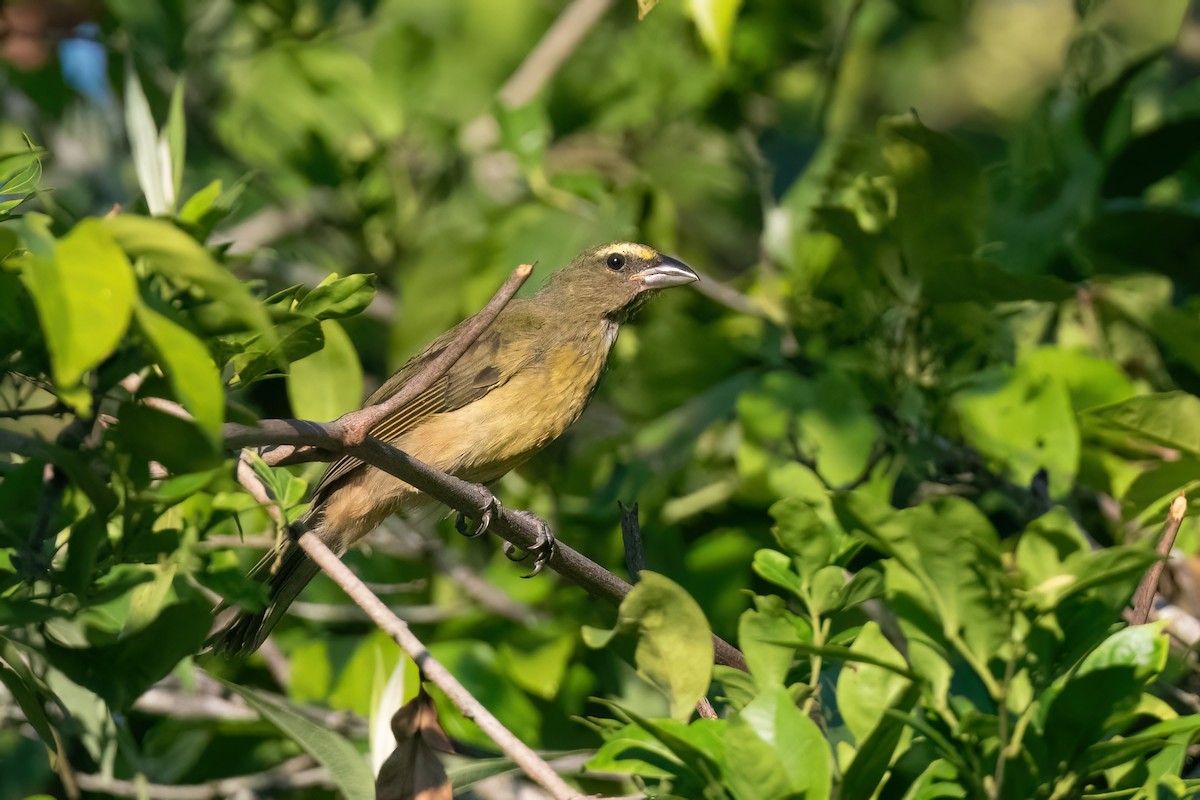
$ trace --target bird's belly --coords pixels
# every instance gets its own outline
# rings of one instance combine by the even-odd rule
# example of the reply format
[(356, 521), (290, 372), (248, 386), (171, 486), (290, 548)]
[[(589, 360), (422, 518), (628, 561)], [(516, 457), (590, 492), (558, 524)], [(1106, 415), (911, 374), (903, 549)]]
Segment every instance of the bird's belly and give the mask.
[(486, 482), (497, 478), (519, 465), (563, 433), (583, 412), (602, 370), (603, 362), (594, 363), (576, 348), (563, 348), (539, 368), (522, 370), (508, 382), (479, 399), (457, 410), (433, 416), (401, 438), (398, 446), (415, 457), (463, 479)]

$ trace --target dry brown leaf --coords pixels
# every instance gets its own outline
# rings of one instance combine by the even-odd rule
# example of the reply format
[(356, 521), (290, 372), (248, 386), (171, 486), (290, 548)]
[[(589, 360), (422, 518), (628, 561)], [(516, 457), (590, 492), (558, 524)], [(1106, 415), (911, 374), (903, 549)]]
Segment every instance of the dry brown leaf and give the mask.
[(392, 729), (397, 742), (396, 748), (383, 764), (376, 781), (376, 800), (452, 800), (452, 787), (436, 752), (453, 753), (452, 745), (438, 722), (436, 707), (432, 699), (422, 688), (416, 697), (398, 710), (392, 720)]

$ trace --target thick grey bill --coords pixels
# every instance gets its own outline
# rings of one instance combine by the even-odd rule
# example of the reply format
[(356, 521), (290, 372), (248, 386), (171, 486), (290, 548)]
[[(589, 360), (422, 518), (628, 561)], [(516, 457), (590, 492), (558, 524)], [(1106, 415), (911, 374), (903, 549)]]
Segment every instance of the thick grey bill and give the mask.
[(690, 283), (700, 280), (698, 275), (687, 265), (673, 258), (662, 256), (657, 264), (637, 273), (636, 277), (645, 289), (658, 289)]

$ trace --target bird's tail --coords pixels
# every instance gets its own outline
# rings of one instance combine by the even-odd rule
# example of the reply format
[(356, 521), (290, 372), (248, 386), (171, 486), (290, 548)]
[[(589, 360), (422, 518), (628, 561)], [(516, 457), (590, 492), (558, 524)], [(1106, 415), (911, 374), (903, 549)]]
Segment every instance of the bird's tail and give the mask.
[(267, 604), (263, 609), (255, 612), (242, 611), (210, 637), (208, 644), (214, 651), (232, 658), (245, 657), (257, 650), (282, 617), (291, 603), (318, 571), (318, 567), (297, 543), (296, 538), (304, 529), (295, 529), (301, 522), (294, 525), (275, 548), (264, 556), (249, 573), (250, 577), (267, 584), (269, 588)]

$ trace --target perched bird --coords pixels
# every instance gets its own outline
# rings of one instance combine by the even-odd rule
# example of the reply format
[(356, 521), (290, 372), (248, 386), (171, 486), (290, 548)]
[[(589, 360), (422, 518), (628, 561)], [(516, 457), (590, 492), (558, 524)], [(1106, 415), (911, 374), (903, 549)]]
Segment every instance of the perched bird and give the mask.
[[(621, 326), (657, 290), (698, 280), (696, 273), (682, 263), (641, 244), (623, 242), (587, 249), (566, 267), (552, 274), (533, 297), (512, 300), (450, 370), (409, 404), (377, 424), (370, 433), (418, 459), (465, 480), (486, 483), (502, 477), (562, 434), (582, 413), (594, 391)], [(293, 532), (311, 530), (339, 555), (391, 515), (436, 504), (401, 480), (353, 458), (345, 457), (331, 464), (315, 490), (309, 509), (293, 526)], [(268, 604), (263, 610), (239, 615), (213, 638), (214, 649), (233, 655), (247, 654), (257, 649), (297, 595), (318, 570), (290, 535), (252, 570), (251, 576), (269, 584)], [(429, 344), (366, 400), (364, 406), (380, 403), (394, 395), (428, 360), (437, 356), (457, 333), (456, 327)]]

